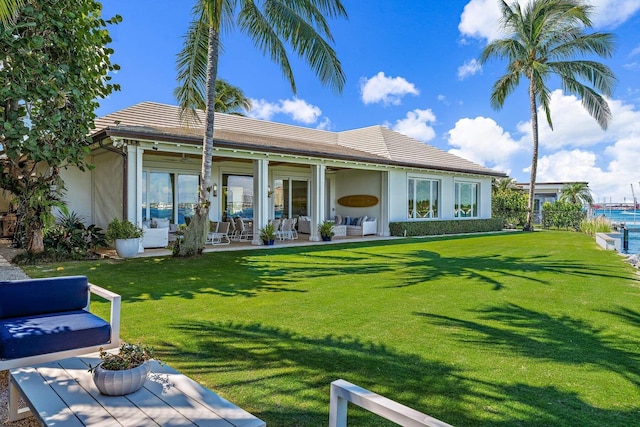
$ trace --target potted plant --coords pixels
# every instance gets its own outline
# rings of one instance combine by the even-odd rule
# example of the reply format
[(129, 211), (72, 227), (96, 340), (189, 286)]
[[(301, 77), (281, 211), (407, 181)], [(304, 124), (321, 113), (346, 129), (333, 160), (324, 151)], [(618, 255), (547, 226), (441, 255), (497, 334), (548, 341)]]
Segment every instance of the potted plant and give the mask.
[(331, 241), (331, 239), (334, 235), (334, 233), (333, 229), (334, 223), (330, 221), (323, 221), (322, 223), (318, 225), (318, 231), (323, 241)]
[(121, 221), (118, 218), (114, 218), (108, 226), (106, 234), (106, 238), (110, 241), (114, 243), (118, 256), (125, 258), (135, 257), (139, 250), (140, 244), (140, 237), (142, 237), (142, 230), (126, 219)]
[(93, 373), (93, 380), (100, 393), (113, 396), (119, 396), (132, 393), (140, 389), (146, 380), (150, 368), (147, 362), (155, 357), (153, 348), (139, 344), (133, 344), (123, 343), (117, 353), (110, 353), (101, 349), (99, 355), (102, 362), (95, 367), (90, 365), (89, 372)]
[(275, 240), (276, 235), (275, 232), (275, 226), (271, 223), (266, 225), (259, 230), (260, 232), (260, 237), (264, 244), (265, 245), (273, 245)]

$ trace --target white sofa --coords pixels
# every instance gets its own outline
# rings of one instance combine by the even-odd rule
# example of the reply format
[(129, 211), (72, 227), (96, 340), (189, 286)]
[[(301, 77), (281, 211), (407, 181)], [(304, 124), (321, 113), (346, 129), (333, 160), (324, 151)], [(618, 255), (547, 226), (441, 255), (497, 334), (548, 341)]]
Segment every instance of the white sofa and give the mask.
[(377, 234), (377, 220), (376, 218), (364, 216), (360, 217), (352, 217), (336, 215), (335, 222), (337, 225), (346, 225), (346, 232), (347, 236), (356, 236), (373, 235)]
[(168, 246), (169, 239), (170, 223), (169, 219), (153, 219), (148, 223), (143, 223), (143, 234), (141, 244), (143, 248), (163, 248)]

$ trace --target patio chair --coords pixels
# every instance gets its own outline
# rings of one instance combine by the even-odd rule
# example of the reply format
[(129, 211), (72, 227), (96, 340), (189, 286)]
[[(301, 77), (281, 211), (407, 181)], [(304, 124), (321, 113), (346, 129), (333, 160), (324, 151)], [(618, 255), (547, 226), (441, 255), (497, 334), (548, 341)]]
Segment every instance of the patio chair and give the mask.
[(293, 239), (292, 227), (293, 221), (290, 219), (283, 219), (279, 231), (276, 231), (276, 236), (281, 240), (289, 239)]
[(253, 236), (253, 232), (252, 227), (249, 227), (241, 218), (236, 218), (235, 224), (236, 226), (236, 239), (241, 241), (244, 240), (250, 240)]
[(217, 223), (216, 232), (209, 232), (207, 238), (207, 244), (216, 245), (221, 245), (219, 244), (227, 245), (231, 243), (231, 240), (228, 234), (230, 226), (229, 222), (224, 221)]

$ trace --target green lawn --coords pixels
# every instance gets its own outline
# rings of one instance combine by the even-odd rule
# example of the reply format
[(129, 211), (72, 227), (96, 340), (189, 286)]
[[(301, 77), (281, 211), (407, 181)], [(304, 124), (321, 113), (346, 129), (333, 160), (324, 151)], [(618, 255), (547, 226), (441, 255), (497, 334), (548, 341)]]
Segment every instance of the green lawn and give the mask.
[[(340, 377), (457, 426), (631, 426), (640, 421), (640, 282), (635, 270), (614, 253), (598, 249), (591, 237), (574, 232), (520, 232), (472, 237), (452, 237), (216, 253), (189, 260), (165, 258), (59, 264), (27, 270), (31, 276), (87, 274), (91, 281), (123, 295), (122, 335), (125, 340), (153, 345), (164, 361), (266, 421), (269, 426), (327, 426), (330, 382)], [(393, 425), (349, 406), (349, 426)], [(94, 311), (106, 316), (107, 304), (93, 304)]]

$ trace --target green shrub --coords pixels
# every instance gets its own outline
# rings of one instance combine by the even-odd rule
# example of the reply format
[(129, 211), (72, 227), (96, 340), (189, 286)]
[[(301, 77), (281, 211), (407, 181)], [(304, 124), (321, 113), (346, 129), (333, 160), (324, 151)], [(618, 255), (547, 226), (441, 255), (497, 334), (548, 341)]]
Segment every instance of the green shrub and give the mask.
[(400, 222), (391, 222), (389, 226), (391, 236), (420, 236), (484, 232), (499, 231), (503, 229), (504, 220), (501, 218), (493, 218), (489, 219), (453, 220), (414, 221)]
[(543, 204), (542, 215), (542, 224), (544, 228), (548, 228), (555, 227), (559, 229), (572, 229), (579, 230), (581, 222), (585, 217), (585, 215), (580, 204), (558, 201), (554, 203), (547, 202)]
[(107, 246), (106, 238), (101, 228), (94, 225), (85, 226), (80, 215), (74, 212), (67, 214), (63, 214), (57, 218), (54, 225), (45, 228), (43, 235), (45, 250), (50, 252), (49, 257), (60, 259), (80, 259), (87, 256), (89, 252), (98, 248)]
[(115, 218), (109, 223), (106, 235), (107, 240), (113, 242), (118, 239), (123, 239), (138, 238), (142, 237), (142, 230), (138, 227), (136, 227), (133, 223), (126, 219), (121, 221), (117, 218)]

